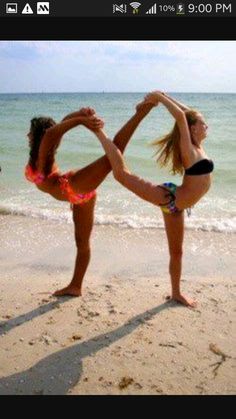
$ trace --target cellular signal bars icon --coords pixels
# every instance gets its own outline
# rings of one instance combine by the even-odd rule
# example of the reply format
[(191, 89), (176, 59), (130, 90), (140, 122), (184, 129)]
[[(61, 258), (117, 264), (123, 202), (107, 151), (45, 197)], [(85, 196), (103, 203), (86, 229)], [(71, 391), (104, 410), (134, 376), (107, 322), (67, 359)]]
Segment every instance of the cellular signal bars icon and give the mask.
[(156, 14), (157, 12), (157, 7), (156, 3), (145, 13), (148, 14)]

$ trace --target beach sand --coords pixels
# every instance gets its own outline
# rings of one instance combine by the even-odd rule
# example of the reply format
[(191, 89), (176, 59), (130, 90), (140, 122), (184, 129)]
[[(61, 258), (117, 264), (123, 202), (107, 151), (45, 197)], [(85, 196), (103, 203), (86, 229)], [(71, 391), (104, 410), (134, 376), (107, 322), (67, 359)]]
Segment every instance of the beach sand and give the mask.
[(164, 231), (152, 229), (146, 230), (123, 229), (109, 226), (95, 226), (92, 237), (92, 259), (84, 281), (82, 297), (57, 299), (50, 294), (60, 287), (67, 285), (72, 275), (75, 253), (72, 224), (62, 224), (30, 218), (4, 215), (0, 217), (1, 232), (0, 241), (0, 261), (1, 265), (0, 290), (0, 394), (65, 395), (180, 395), (235, 394), (236, 387), (235, 338), (235, 265), (233, 253), (235, 248), (235, 235), (209, 232), (186, 231), (185, 242), (182, 286), (183, 292), (196, 298), (199, 304), (195, 310), (164, 300), (170, 289), (168, 270), (168, 250)]

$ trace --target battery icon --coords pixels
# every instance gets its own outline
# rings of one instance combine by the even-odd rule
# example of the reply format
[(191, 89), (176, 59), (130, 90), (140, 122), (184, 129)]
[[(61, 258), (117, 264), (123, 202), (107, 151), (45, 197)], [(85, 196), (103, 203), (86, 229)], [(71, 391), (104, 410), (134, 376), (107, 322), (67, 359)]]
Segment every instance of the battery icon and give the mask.
[(184, 15), (185, 13), (185, 5), (182, 3), (178, 3), (176, 7), (176, 14), (179, 15)]

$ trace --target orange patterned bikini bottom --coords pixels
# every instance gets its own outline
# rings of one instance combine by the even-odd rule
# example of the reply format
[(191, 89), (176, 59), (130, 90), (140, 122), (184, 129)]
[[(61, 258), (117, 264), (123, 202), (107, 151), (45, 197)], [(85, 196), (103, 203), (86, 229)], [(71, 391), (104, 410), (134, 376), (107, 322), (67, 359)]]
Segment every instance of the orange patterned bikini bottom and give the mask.
[(82, 205), (86, 203), (95, 196), (96, 196), (96, 191), (94, 190), (90, 192), (86, 193), (79, 193), (74, 191), (69, 182), (69, 179), (73, 173), (74, 172), (68, 172), (59, 177), (60, 187), (61, 190), (63, 194), (67, 197), (68, 201), (72, 204), (78, 205)]

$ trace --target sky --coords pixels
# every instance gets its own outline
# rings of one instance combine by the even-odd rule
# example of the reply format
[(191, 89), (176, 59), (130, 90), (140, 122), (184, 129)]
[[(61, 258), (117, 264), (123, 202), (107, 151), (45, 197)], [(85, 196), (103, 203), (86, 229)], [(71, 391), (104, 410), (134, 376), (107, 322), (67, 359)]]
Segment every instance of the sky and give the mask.
[(152, 90), (163, 90), (169, 92), (213, 92), (236, 93), (236, 41), (0, 41), (0, 93), (68, 92), (144, 92)]

